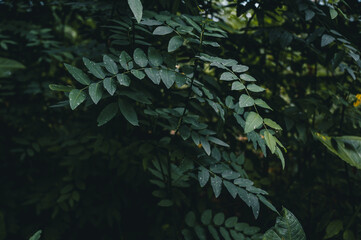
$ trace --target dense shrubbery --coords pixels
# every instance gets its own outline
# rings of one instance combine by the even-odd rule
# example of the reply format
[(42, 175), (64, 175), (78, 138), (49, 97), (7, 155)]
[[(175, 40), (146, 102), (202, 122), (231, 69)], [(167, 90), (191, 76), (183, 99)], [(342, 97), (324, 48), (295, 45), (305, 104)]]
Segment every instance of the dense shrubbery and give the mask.
[[(338, 239), (352, 240), (360, 237), (361, 200), (360, 189), (361, 150), (360, 79), (360, 8), (358, 3), (350, 1), (206, 1), (135, 1), (105, 1), (1, 1), (0, 50), (1, 162), (0, 239), (25, 239), (41, 228), (43, 239), (76, 239), (83, 238), (118, 239), (281, 239)], [(40, 232), (32, 238), (40, 238)]]

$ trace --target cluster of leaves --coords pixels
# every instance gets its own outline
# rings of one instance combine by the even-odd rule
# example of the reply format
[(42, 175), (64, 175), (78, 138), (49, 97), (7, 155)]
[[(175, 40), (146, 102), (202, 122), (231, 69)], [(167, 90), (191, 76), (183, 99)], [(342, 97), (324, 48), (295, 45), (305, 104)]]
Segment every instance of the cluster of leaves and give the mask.
[[(214, 239), (224, 239), (228, 240), (232, 239), (262, 239), (262, 234), (259, 233), (260, 229), (259, 227), (249, 226), (249, 224), (242, 222), (238, 222), (238, 217), (234, 216), (226, 219), (223, 212), (217, 213), (213, 216), (211, 208), (203, 211), (200, 217), (200, 222), (196, 220), (196, 216), (194, 212), (188, 212), (185, 217), (185, 221), (188, 227), (192, 228), (195, 233), (199, 239), (208, 239), (208, 235), (210, 234)], [(182, 230), (182, 234), (184, 235), (185, 239), (193, 239), (192, 235), (193, 235), (192, 231), (187, 228)], [(209, 234), (206, 233), (205, 227), (209, 233)], [(219, 232), (218, 234), (217, 228), (219, 228)]]
[[(38, 229), (43, 229), (44, 239), (64, 238), (74, 239), (87, 237), (137, 239), (148, 237), (159, 239), (305, 239), (304, 231), (292, 213), (285, 209), (279, 214), (275, 206), (287, 205), (302, 222), (308, 235), (319, 239), (342, 238), (348, 240), (358, 239), (360, 235), (360, 171), (360, 108), (358, 102), (360, 69), (359, 44), (356, 30), (360, 28), (359, 7), (350, 1), (243, 1), (198, 1), (197, 5), (189, 1), (102, 1), (1, 2), (0, 11), (7, 14), (0, 30), (0, 78), (0, 113), (3, 133), (0, 149), (7, 160), (0, 164), (3, 169), (1, 191), (5, 196), (0, 202), (0, 239), (28, 237)], [(278, 215), (275, 226), (267, 230), (276, 215), (267, 213), (269, 209)], [(37, 232), (32, 239), (39, 239), (42, 232)], [(78, 225), (76, 232), (71, 227), (75, 221)], [(25, 207), (17, 209), (14, 202)], [(343, 165), (339, 158), (352, 166)], [(73, 111), (63, 110), (69, 106)]]

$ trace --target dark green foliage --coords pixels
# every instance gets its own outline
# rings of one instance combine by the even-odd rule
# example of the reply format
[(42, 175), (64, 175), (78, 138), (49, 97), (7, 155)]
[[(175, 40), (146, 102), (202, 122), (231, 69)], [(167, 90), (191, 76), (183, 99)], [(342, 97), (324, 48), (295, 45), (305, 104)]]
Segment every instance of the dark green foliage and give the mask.
[[(360, 51), (361, 8), (357, 1), (305, 1), (301, 0), (261, 1), (182, 1), (178, 0), (78, 1), (51, 1), (0, 1), (0, 130), (1, 134), (0, 155), (0, 239), (227, 239), (307, 239), (337, 239), (352, 240), (361, 238), (360, 143), (361, 116)], [(284, 205), (293, 212), (283, 208), (281, 215), (277, 210)]]

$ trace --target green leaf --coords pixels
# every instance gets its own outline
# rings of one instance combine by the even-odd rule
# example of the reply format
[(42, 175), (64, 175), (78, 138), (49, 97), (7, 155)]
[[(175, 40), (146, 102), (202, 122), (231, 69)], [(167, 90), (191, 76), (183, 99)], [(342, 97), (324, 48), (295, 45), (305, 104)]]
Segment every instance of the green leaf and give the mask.
[(260, 206), (258, 198), (253, 194), (249, 193), (248, 196), (250, 202), (250, 206), (252, 209), (253, 214), (256, 220), (258, 218), (260, 210)]
[(227, 229), (223, 227), (220, 227), (220, 232), (224, 239), (225, 240), (232, 240)]
[(69, 96), (69, 101), (71, 109), (73, 110), (78, 107), (81, 103), (85, 101), (86, 97), (86, 95), (82, 90), (74, 89), (70, 91)]
[(158, 202), (158, 206), (165, 207), (169, 207), (173, 205), (173, 201), (168, 199), (162, 199), (162, 200)]
[(126, 120), (134, 126), (139, 126), (137, 115), (132, 105), (128, 102), (124, 100), (120, 99), (118, 101), (119, 108), (122, 114), (126, 119)]
[(306, 240), (306, 236), (303, 229), (301, 225), (297, 219), (290, 211), (285, 208), (283, 208), (282, 212), (282, 216), (277, 217), (276, 223), (275, 226), (268, 230), (264, 235), (262, 239), (265, 240)]
[(315, 133), (314, 136), (319, 140), (333, 153), (352, 166), (357, 167), (355, 168), (361, 169), (361, 137), (353, 136), (330, 137), (328, 136), (322, 135), (318, 133)]
[(230, 170), (226, 170), (222, 172), (222, 177), (229, 180), (232, 180), (240, 177), (240, 173), (238, 172), (237, 172)]
[(324, 34), (321, 39), (321, 47), (327, 46), (328, 45), (334, 41), (336, 39), (332, 36), (327, 34)]
[(277, 210), (273, 205), (273, 204), (268, 201), (264, 196), (260, 195), (258, 195), (259, 200), (270, 209), (275, 212), (279, 214), (279, 212)]
[(242, 189), (243, 188), (238, 188), (238, 193), (239, 197), (247, 204), (248, 207), (249, 205), (249, 208), (251, 203), (250, 202), (249, 195), (246, 190)]
[(173, 30), (173, 29), (167, 26), (159, 26), (153, 31), (153, 35), (166, 35), (174, 31)]
[(350, 230), (346, 230), (343, 234), (343, 240), (356, 240), (354, 233)]
[(245, 65), (233, 65), (232, 67), (232, 71), (237, 72), (239, 73), (248, 71), (249, 69), (249, 67)]
[(188, 229), (182, 229), (182, 230), (181, 232), (184, 237), (185, 240), (193, 240), (193, 236), (192, 232)]
[(184, 41), (182, 37), (178, 36), (175, 36), (171, 38), (168, 45), (168, 52), (172, 52), (178, 49), (178, 48), (182, 46)]
[(198, 225), (194, 227), (194, 230), (199, 240), (207, 240), (206, 233), (204, 228)]
[(230, 81), (237, 80), (238, 78), (236, 75), (230, 72), (225, 72), (221, 74), (220, 79), (220, 80), (225, 81)]
[(41, 238), (42, 230), (39, 230), (28, 239), (30, 240), (39, 240)]
[(70, 92), (73, 88), (74, 90), (74, 87), (61, 85), (54, 84), (50, 84), (49, 87), (51, 90), (55, 91)]
[(4, 58), (0, 57), (0, 78), (5, 77), (10, 77), (13, 71), (21, 69), (25, 69), (26, 67), (21, 63), (17, 61), (12, 59)]
[(229, 147), (229, 145), (221, 140), (217, 138), (210, 136), (209, 135), (208, 140), (218, 145), (226, 147)]
[(307, 9), (305, 12), (305, 20), (308, 21), (312, 19), (315, 15), (315, 12), (311, 10)]
[(105, 77), (105, 75), (103, 71), (100, 66), (87, 58), (83, 57), (83, 60), (84, 64), (90, 72), (91, 73), (96, 77), (100, 79), (104, 79)]
[(251, 180), (243, 178), (239, 178), (239, 179), (234, 180), (234, 184), (239, 185), (237, 186), (243, 187), (252, 186), (254, 184)]
[(109, 78), (105, 78), (103, 82), (104, 89), (105, 88), (108, 92), (109, 94), (113, 96), (116, 90), (116, 84), (114, 80), (115, 79)]
[(255, 84), (249, 84), (248, 86), (247, 84), (247, 89), (252, 92), (263, 92), (265, 89)]
[(208, 45), (214, 47), (220, 47), (219, 43), (212, 41), (203, 41), (203, 45)]
[(141, 80), (146, 76), (143, 71), (138, 70), (134, 69), (132, 69), (131, 72), (132, 75)]
[(245, 89), (245, 85), (238, 81), (234, 81), (232, 84), (231, 90), (241, 90)]
[(175, 72), (171, 71), (167, 69), (161, 69), (160, 72), (160, 76), (163, 82), (168, 89), (174, 84), (175, 80), (176, 77)]
[(121, 65), (125, 70), (129, 70), (133, 68), (134, 66), (132, 59), (128, 53), (124, 51), (122, 51), (119, 58), (119, 61)]
[(15, 60), (6, 58), (0, 57), (0, 68), (1, 70), (6, 69), (12, 70), (19, 69), (25, 69), (26, 67), (21, 63)]
[(254, 105), (254, 99), (250, 96), (246, 94), (242, 94), (239, 99), (239, 106), (240, 108), (249, 107)]
[(106, 55), (104, 55), (103, 58), (104, 65), (108, 72), (112, 73), (113, 74), (117, 74), (118, 72), (118, 68), (114, 60), (108, 56)]
[(221, 240), (217, 231), (213, 225), (208, 225), (208, 230), (212, 236), (213, 238), (213, 239), (217, 240)]
[(330, 8), (329, 10), (331, 18), (332, 19), (336, 18), (338, 15), (337, 11), (333, 8)]
[(260, 126), (262, 125), (263, 121), (262, 117), (257, 113), (253, 112), (249, 112), (249, 113), (246, 119), (245, 128), (245, 133), (248, 133), (256, 129)]
[(240, 77), (242, 80), (250, 82), (254, 82), (257, 80), (251, 76), (247, 74), (241, 74)]
[(126, 96), (129, 98), (134, 100), (134, 101), (146, 104), (150, 104), (152, 103), (149, 99), (147, 95), (145, 95), (141, 92), (136, 91), (132, 91), (122, 90), (124, 91), (119, 91), (119, 95)]
[(185, 217), (185, 221), (186, 223), (189, 227), (193, 227), (195, 226), (196, 218), (195, 213), (192, 211), (191, 211), (187, 213)]
[(230, 232), (230, 233), (234, 240), (242, 239), (246, 239), (243, 234), (244, 233), (238, 232), (236, 231), (231, 229)]
[[(180, 87), (181, 87), (186, 84), (187, 80), (187, 76), (183, 75), (185, 74), (176, 73), (176, 77), (175, 81), (177, 86)], [(212, 95), (209, 91), (205, 90), (205, 88), (202, 88), (204, 92), (207, 96), (208, 98), (212, 99), (213, 96)]]
[(276, 154), (279, 158), (281, 160), (282, 168), (283, 170), (285, 167), (285, 160), (282, 152), (279, 147), (276, 147)]
[(102, 82), (97, 82), (99, 83), (94, 83), (90, 84), (89, 89), (89, 94), (94, 103), (97, 104), (100, 100), (102, 98), (103, 90), (100, 84)]
[(110, 103), (101, 111), (97, 119), (98, 125), (99, 126), (101, 126), (105, 124), (111, 120), (115, 117), (118, 111), (118, 107), (117, 103)]
[(232, 183), (228, 181), (224, 180), (223, 183), (228, 191), (234, 199), (235, 198), (236, 198), (238, 192), (238, 188)]
[(211, 223), (212, 219), (212, 210), (210, 209), (208, 209), (204, 211), (201, 216), (201, 222), (205, 225), (209, 225)]
[(211, 154), (211, 150), (210, 145), (208, 141), (205, 137), (201, 137), (200, 140), (202, 147), (205, 151), (208, 156)]
[(151, 79), (154, 84), (159, 85), (159, 84), (161, 80), (160, 73), (158, 69), (148, 68), (147, 68), (144, 70), (149, 79)]
[(229, 217), (225, 222), (225, 227), (229, 228), (233, 228), (236, 224), (238, 221), (238, 217), (234, 216), (233, 217)]
[(148, 63), (148, 60), (146, 55), (142, 49), (138, 48), (134, 50), (133, 57), (136, 64), (141, 67), (146, 67)]
[(259, 227), (251, 226), (246, 226), (243, 231), (245, 233), (243, 234), (250, 235), (254, 235), (260, 231), (260, 228)]
[(183, 18), (193, 27), (194, 27), (200, 34), (202, 30), (201, 30), (200, 26), (196, 23), (189, 17), (185, 15), (182, 15)]
[(261, 99), (256, 99), (254, 102), (256, 105), (266, 109), (273, 110), (268, 104)]
[(214, 224), (218, 226), (222, 225), (224, 223), (225, 217), (224, 213), (220, 212), (216, 214), (213, 219)]
[(156, 67), (160, 66), (163, 62), (163, 60), (162, 56), (159, 51), (152, 47), (148, 48), (148, 57), (149, 61), (152, 65)]
[(278, 130), (282, 130), (281, 125), (280, 127), (277, 123), (270, 119), (266, 118), (265, 117), (264, 122), (265, 124), (274, 129)]
[(65, 63), (64, 65), (68, 71), (74, 78), (76, 80), (80, 83), (84, 85), (89, 85), (91, 82), (87, 75), (81, 70), (73, 66), (69, 65)]
[(148, 26), (155, 26), (162, 25), (162, 22), (156, 21), (158, 20), (148, 19), (143, 19), (140, 24)]
[(200, 184), (201, 187), (204, 187), (207, 183), (209, 179), (210, 173), (209, 175), (209, 171), (204, 167), (202, 165), (199, 169), (198, 174), (198, 180)]
[(211, 185), (216, 198), (220, 195), (222, 188), (222, 179), (219, 177), (215, 175), (214, 177), (211, 177)]
[(264, 133), (264, 137), (266, 142), (266, 144), (272, 153), (275, 153), (276, 148), (276, 144), (275, 137), (272, 135), (271, 134), (267, 129)]
[(117, 74), (117, 79), (120, 85), (126, 86), (127, 87), (129, 86), (131, 81), (129, 77), (125, 74)]
[(142, 18), (143, 11), (143, 7), (141, 1), (139, 0), (128, 0), (128, 4), (137, 22), (140, 23), (140, 22)]

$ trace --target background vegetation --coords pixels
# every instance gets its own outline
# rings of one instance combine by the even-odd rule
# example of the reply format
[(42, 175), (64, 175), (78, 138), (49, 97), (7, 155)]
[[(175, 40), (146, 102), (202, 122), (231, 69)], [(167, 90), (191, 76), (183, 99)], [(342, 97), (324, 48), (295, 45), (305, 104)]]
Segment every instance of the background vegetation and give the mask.
[(0, 6), (0, 239), (26, 239), (42, 228), (42, 239), (304, 239), (361, 239), (361, 137), (361, 89), (360, 80), (361, 6), (358, 1), (312, 1), (300, 0), (246, 1), (192, 0), (95, 1), (2, 1)]

